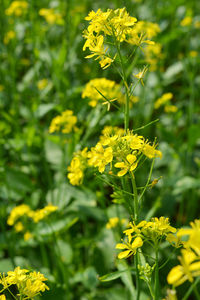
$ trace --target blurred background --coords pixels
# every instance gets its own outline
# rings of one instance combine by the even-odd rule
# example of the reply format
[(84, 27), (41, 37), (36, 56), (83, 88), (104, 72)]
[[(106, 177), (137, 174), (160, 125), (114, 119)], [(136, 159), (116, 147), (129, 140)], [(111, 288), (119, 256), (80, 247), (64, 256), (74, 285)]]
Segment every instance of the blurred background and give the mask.
[[(111, 67), (103, 71), (96, 60), (84, 58), (89, 53), (83, 52), (84, 39), (81, 34), (88, 25), (84, 19), (90, 11), (114, 9), (125, 7), (130, 14), (139, 20), (158, 24), (158, 30), (154, 36), (155, 46), (145, 46), (141, 54), (137, 50), (130, 74), (137, 74), (147, 64), (149, 69), (144, 78), (144, 86), (138, 85), (135, 91), (137, 99), (130, 111), (131, 129), (135, 129), (159, 118), (159, 120), (138, 133), (153, 141), (155, 136), (163, 154), (163, 158), (156, 161), (152, 177), (159, 180), (154, 187), (148, 190), (142, 208), (143, 216), (168, 216), (175, 227), (186, 226), (191, 221), (199, 217), (200, 167), (200, 33), (200, 2), (196, 0), (156, 0), (114, 1), (68, 0), (16, 1), (2, 0), (0, 11), (1, 32), (0, 41), (0, 218), (1, 229), (0, 238), (0, 272), (6, 272), (19, 265), (23, 267), (41, 271), (48, 279), (49, 290), (41, 297), (45, 299), (110, 299), (114, 300), (132, 299), (133, 292), (131, 276), (126, 273), (119, 279), (105, 283), (100, 282), (98, 277), (115, 270), (123, 270), (128, 262), (116, 260), (115, 243), (120, 240), (119, 228), (108, 228), (109, 218), (119, 216), (128, 220), (128, 215), (120, 204), (120, 195), (112, 195), (113, 190), (106, 182), (89, 172), (85, 176), (83, 185), (79, 187), (71, 186), (66, 175), (74, 150), (95, 145), (105, 125), (123, 126), (123, 114), (112, 109), (99, 119), (101, 112), (90, 107), (87, 100), (81, 97), (82, 90), (90, 79), (103, 77), (120, 83), (119, 74)], [(13, 208), (22, 204), (27, 204), (34, 210), (42, 208), (49, 204), (57, 205), (59, 209), (46, 220), (35, 224), (26, 223), (26, 233), (7, 224), (8, 217)], [(49, 133), (49, 127), (52, 119), (67, 109), (72, 110), (78, 119), (76, 134)], [(166, 276), (176, 259), (172, 260), (162, 271), (161, 281), (164, 295), (167, 288)], [(140, 186), (145, 184), (145, 167), (139, 170), (137, 179)], [(186, 284), (177, 290), (181, 298), (188, 286)], [(163, 248), (163, 259), (169, 255), (169, 249)], [(149, 299), (145, 292), (140, 299)]]

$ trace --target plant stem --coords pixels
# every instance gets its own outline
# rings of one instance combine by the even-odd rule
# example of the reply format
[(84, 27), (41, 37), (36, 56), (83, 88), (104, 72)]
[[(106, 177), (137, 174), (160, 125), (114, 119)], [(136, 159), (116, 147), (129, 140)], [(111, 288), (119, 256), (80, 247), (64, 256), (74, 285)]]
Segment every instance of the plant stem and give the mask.
[(125, 132), (129, 127), (129, 95), (129, 87), (128, 87), (126, 74), (124, 64), (120, 50), (120, 47), (118, 42), (115, 36), (114, 32), (113, 30), (113, 34), (117, 51), (119, 58), (121, 66), (122, 72), (122, 78), (125, 89), (126, 96), (125, 109), (124, 114), (125, 114), (124, 124)]
[[(134, 195), (134, 221), (137, 222), (138, 218), (138, 199), (137, 188), (135, 178), (133, 173), (131, 172), (130, 171), (131, 175), (131, 179)], [(139, 300), (140, 298), (140, 282), (138, 266), (139, 260), (139, 253), (137, 252), (135, 256), (135, 260), (136, 278), (136, 300)]]
[(153, 299), (158, 300), (159, 300), (159, 272), (158, 257), (158, 247), (156, 244), (156, 256), (155, 265), (156, 263), (155, 270), (155, 293), (154, 291), (155, 298)]
[[(199, 282), (200, 281), (200, 277), (198, 277), (192, 284), (186, 293), (182, 300), (187, 300), (190, 295), (191, 294), (193, 290)], [(199, 300), (200, 298), (196, 298)]]
[(137, 188), (135, 178), (133, 173), (131, 171), (131, 179), (133, 188), (134, 196), (134, 217), (136, 223), (138, 219), (138, 199)]
[(196, 284), (193, 289), (195, 295), (197, 299), (198, 300), (200, 300), (200, 295), (197, 289)]

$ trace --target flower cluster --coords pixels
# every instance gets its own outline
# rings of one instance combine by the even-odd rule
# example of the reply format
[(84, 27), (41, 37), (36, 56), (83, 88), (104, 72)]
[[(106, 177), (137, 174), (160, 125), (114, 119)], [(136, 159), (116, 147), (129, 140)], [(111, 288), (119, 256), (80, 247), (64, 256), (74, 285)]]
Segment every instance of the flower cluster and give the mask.
[(11, 30), (7, 32), (4, 37), (4, 43), (5, 45), (9, 44), (10, 41), (16, 37), (16, 35), (15, 31)]
[[(23, 217), (30, 218), (35, 223), (37, 223), (45, 218), (50, 214), (57, 210), (59, 208), (56, 206), (50, 205), (50, 204), (45, 207), (41, 209), (37, 209), (36, 211), (31, 210), (30, 206), (26, 205), (27, 204), (23, 204), (13, 208), (8, 218), (7, 223), (8, 225), (13, 226), (14, 226), (16, 232), (21, 232), (25, 231), (25, 227), (21, 221)], [(31, 238), (32, 234), (28, 231), (27, 230), (24, 234), (24, 239), (27, 240)]]
[(171, 105), (170, 102), (173, 97), (173, 94), (171, 93), (167, 93), (163, 94), (160, 98), (158, 98), (154, 104), (154, 108), (157, 109), (158, 109), (162, 106), (164, 106), (164, 108), (165, 112), (169, 113), (172, 112), (176, 112), (178, 108), (174, 105)]
[(185, 236), (189, 236), (188, 237), (187, 241), (183, 241), (182, 243), (184, 247), (185, 248), (181, 250), (181, 256), (178, 257), (180, 264), (171, 269), (171, 270), (168, 275), (167, 280), (169, 284), (171, 284), (176, 287), (182, 284), (186, 281), (189, 280), (187, 281), (193, 282), (194, 281), (194, 277), (200, 276), (200, 220), (194, 220), (196, 221), (190, 223), (191, 227), (191, 228), (186, 229), (182, 228), (183, 229), (178, 230), (177, 235), (178, 238), (181, 238)]
[(21, 299), (31, 299), (40, 294), (40, 292), (44, 292), (45, 290), (49, 290), (49, 287), (43, 282), (47, 280), (44, 276), (44, 275), (39, 272), (34, 272), (36, 271), (30, 272), (26, 269), (22, 269), (19, 267), (17, 267), (12, 271), (7, 272), (7, 275), (3, 274), (0, 274), (0, 283), (3, 287), (4, 288), (0, 291), (2, 292), (7, 289), (12, 285), (16, 285), (19, 292), (20, 298)]
[(5, 14), (9, 16), (13, 16), (12, 15), (19, 17), (18, 16), (24, 15), (22, 14), (26, 13), (28, 6), (28, 2), (24, 1), (12, 1), (11, 5), (6, 9)]
[(46, 22), (50, 24), (51, 25), (55, 24), (59, 25), (63, 25), (64, 23), (64, 21), (61, 14), (57, 12), (52, 8), (49, 9), (44, 8), (40, 9), (39, 14), (39, 15), (45, 18)]
[(139, 157), (145, 156), (151, 159), (158, 157), (162, 157), (162, 152), (156, 149), (156, 145), (151, 145), (143, 136), (139, 136), (129, 131), (123, 135), (123, 129), (115, 129), (118, 127), (114, 127), (114, 130), (108, 129), (109, 133), (115, 131), (119, 131), (120, 134), (109, 135), (105, 129), (105, 135), (101, 136), (99, 142), (87, 152), (84, 152), (84, 162), (82, 165), (80, 158), (78, 158), (76, 154), (72, 160), (70, 167), (67, 168), (70, 172), (68, 175), (70, 181), (73, 185), (77, 185), (82, 182), (83, 174), (83, 169), (85, 169), (87, 165), (90, 167), (96, 167), (101, 174), (105, 171), (107, 165), (110, 165), (112, 172), (116, 172), (116, 169), (120, 169), (116, 175), (120, 177), (130, 172), (134, 171), (138, 165)]
[(87, 148), (85, 148), (81, 151), (75, 152), (72, 160), (70, 166), (68, 166), (68, 171), (69, 171), (68, 175), (68, 179), (69, 179), (71, 184), (74, 185), (80, 185), (82, 182), (84, 175), (84, 169), (86, 168), (87, 164)]
[(76, 125), (77, 121), (77, 117), (73, 115), (73, 111), (69, 110), (65, 110), (67, 111), (62, 112), (62, 114), (55, 117), (51, 122), (49, 129), (49, 133), (59, 132), (60, 131), (67, 134), (73, 131), (76, 131), (77, 129), (75, 125)]
[(150, 65), (149, 70), (151, 71), (155, 71), (157, 70), (157, 66), (159, 62), (163, 57), (162, 51), (162, 47), (161, 44), (157, 43), (153, 43), (155, 44), (147, 44), (145, 48), (144, 49), (144, 54), (146, 62)]
[(115, 10), (109, 9), (105, 12), (103, 12), (99, 8), (97, 12), (91, 11), (85, 19), (90, 22), (89, 23), (88, 29), (84, 31), (83, 36), (87, 39), (83, 47), (85, 51), (87, 47), (91, 51), (91, 55), (89, 55), (85, 58), (88, 58), (96, 56), (96, 59), (100, 59), (100, 63), (101, 67), (105, 69), (110, 66), (110, 64), (114, 61), (115, 57), (111, 58), (108, 52), (108, 47), (105, 46), (105, 37), (113, 36), (118, 42), (122, 42), (126, 40), (128, 35), (130, 31), (134, 26), (137, 20), (136, 18), (129, 16), (129, 15), (125, 8), (120, 9)]
[(137, 226), (133, 221), (129, 223), (130, 228), (126, 229), (124, 232), (127, 237), (127, 241), (124, 242), (116, 245), (116, 248), (119, 249), (126, 250), (123, 252), (119, 253), (118, 258), (126, 258), (136, 253), (137, 249), (138, 248), (142, 247), (143, 243), (146, 241), (150, 242), (148, 243), (153, 243), (153, 245), (157, 245), (161, 242), (164, 237), (166, 238), (169, 233), (175, 233), (177, 229), (171, 226), (170, 227), (169, 219), (164, 217), (157, 218), (156, 216), (156, 218), (152, 218), (150, 222), (145, 221), (141, 221)]
[(117, 53), (110, 55), (110, 49), (108, 45), (110, 45), (110, 40), (112, 37), (111, 43), (119, 43), (126, 42), (126, 43), (140, 47), (143, 42), (149, 45), (153, 45), (155, 43), (148, 39), (150, 39), (158, 34), (160, 31), (158, 24), (142, 21), (137, 22), (136, 18), (129, 15), (125, 8), (113, 10), (109, 8), (106, 12), (102, 12), (99, 8), (97, 12), (91, 11), (85, 19), (89, 21), (89, 25), (87, 29), (82, 33), (86, 41), (83, 47), (84, 52), (88, 47), (91, 53), (91, 54), (85, 57), (90, 58), (96, 56), (96, 59), (100, 59), (100, 64), (103, 69), (109, 67), (116, 57)]
[[(100, 103), (108, 105), (108, 108), (113, 101), (118, 101), (119, 104), (124, 104), (125, 102), (125, 95), (121, 92), (120, 85), (115, 82), (116, 81), (109, 80), (105, 78), (98, 78), (91, 80), (88, 82), (83, 90), (82, 94), (82, 98), (90, 98), (89, 105), (93, 107), (97, 106), (98, 103)], [(138, 101), (138, 97), (130, 95), (130, 105)]]

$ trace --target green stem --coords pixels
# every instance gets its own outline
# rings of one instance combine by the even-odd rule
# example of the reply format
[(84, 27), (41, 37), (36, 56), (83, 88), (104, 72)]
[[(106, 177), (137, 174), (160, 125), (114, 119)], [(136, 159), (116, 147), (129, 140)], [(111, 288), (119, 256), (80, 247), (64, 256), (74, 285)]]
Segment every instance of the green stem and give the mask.
[(124, 123), (125, 131), (129, 128), (129, 96), (129, 89), (128, 87), (126, 74), (124, 64), (120, 50), (120, 47), (118, 42), (115, 36), (115, 35), (113, 30), (113, 34), (115, 43), (121, 66), (122, 72), (122, 78), (125, 89), (126, 96), (125, 109), (124, 113), (125, 115)]
[(156, 244), (156, 256), (155, 265), (156, 263), (155, 268), (155, 290), (154, 294), (155, 294), (154, 300), (159, 300), (159, 272), (158, 257), (158, 247)]
[[(182, 299), (183, 300), (187, 300), (190, 295), (191, 294), (193, 290), (199, 282), (200, 281), (200, 277), (198, 277), (192, 284), (185, 295)], [(200, 299), (198, 298), (197, 298), (198, 300)]]
[(140, 283), (139, 272), (138, 267), (139, 257), (139, 253), (137, 252), (135, 256), (135, 261), (136, 277), (136, 300), (139, 300), (140, 298)]
[[(131, 172), (130, 171), (132, 185), (134, 194), (134, 221), (137, 222), (138, 218), (138, 196), (136, 183), (134, 174)], [(138, 266), (139, 260), (139, 253), (137, 252), (135, 256), (135, 260), (136, 278), (136, 300), (139, 300), (140, 298), (140, 282)]]
[(136, 223), (138, 219), (138, 196), (136, 183), (135, 178), (133, 173), (131, 171), (131, 179), (133, 188), (134, 196), (134, 217)]
[(195, 295), (197, 300), (200, 300), (200, 296), (196, 286), (196, 284), (193, 289)]

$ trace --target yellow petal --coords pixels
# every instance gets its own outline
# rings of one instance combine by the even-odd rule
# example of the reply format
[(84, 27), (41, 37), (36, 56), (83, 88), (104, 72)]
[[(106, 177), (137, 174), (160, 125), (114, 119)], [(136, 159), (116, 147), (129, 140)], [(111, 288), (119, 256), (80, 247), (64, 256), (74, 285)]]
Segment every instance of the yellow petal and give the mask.
[(120, 243), (118, 243), (115, 248), (118, 249), (128, 249), (127, 245)]
[(176, 284), (177, 281), (181, 279), (182, 275), (183, 275), (182, 268), (179, 264), (178, 266), (176, 266), (173, 268), (172, 268), (167, 277), (167, 280), (169, 284)]
[(136, 237), (136, 238), (133, 242), (131, 246), (133, 247), (131, 248), (138, 248), (142, 246), (143, 244), (143, 242), (141, 238), (140, 237)]
[(116, 168), (124, 168), (125, 167), (125, 163), (123, 162), (119, 162), (114, 165)]
[(128, 250), (124, 251), (118, 254), (118, 258), (121, 259), (128, 257), (131, 251), (132, 250)]
[(120, 171), (117, 173), (117, 176), (121, 177), (122, 176), (123, 176), (127, 173), (128, 169), (124, 169)]
[(135, 162), (136, 158), (136, 156), (131, 154), (130, 154), (126, 156), (127, 161), (131, 164), (133, 164)]

